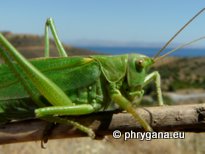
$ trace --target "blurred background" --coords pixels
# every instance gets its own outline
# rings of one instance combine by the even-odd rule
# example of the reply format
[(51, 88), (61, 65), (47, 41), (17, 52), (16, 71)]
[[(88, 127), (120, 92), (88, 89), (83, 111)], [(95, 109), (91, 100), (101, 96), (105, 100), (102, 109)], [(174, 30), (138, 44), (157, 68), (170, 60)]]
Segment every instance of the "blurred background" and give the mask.
[[(1, 12), (0, 19), (0, 31), (27, 59), (43, 56), (44, 42), (43, 38), (45, 21), (48, 17), (52, 17), (55, 22), (59, 36), (63, 43), (66, 50), (71, 56), (76, 55), (107, 54), (113, 55), (127, 53), (139, 53), (147, 55), (151, 57), (155, 55), (160, 48), (192, 17), (205, 6), (202, 1), (197, 1), (192, 0), (188, 1), (183, 0), (179, 1), (164, 1), (160, 0), (152, 1), (143, 1), (107, 0), (101, 1), (89, 0), (85, 1), (79, 0), (73, 1), (69, 0), (53, 1), (43, 0), (29, 1), (23, 0), (19, 2), (9, 0), (1, 2), (0, 8)], [(186, 139), (180, 139), (158, 140), (146, 141), (132, 140), (126, 141), (113, 139), (110, 135), (101, 140), (92, 140), (89, 138), (81, 138), (54, 140), (48, 142), (46, 151), (40, 148), (40, 142), (33, 142), (3, 145), (0, 146), (0, 153), (58, 153), (103, 153), (107, 152), (118, 153), (172, 153), (205, 153), (205, 147), (204, 141), (205, 137), (204, 133), (186, 133)], [(182, 49), (165, 58), (161, 61), (155, 64), (150, 71), (158, 70), (161, 75), (162, 81), (162, 87), (165, 103), (170, 105), (200, 103), (205, 103), (205, 40), (204, 40)], [(167, 52), (179, 45), (188, 42), (205, 35), (205, 14), (202, 14), (181, 33), (177, 37), (162, 54)], [(156, 95), (154, 86), (151, 83), (146, 89), (145, 96), (141, 105), (156, 105)], [(51, 56), (57, 56), (57, 54), (54, 42), (51, 39)]]

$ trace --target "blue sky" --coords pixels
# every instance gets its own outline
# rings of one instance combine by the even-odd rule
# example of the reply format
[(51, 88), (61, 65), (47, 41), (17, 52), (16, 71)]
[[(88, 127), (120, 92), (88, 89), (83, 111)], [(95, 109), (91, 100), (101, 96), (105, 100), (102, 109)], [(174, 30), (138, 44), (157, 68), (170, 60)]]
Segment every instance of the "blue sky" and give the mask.
[[(194, 15), (205, 6), (204, 1), (188, 0), (174, 0), (170, 1), (158, 0), (153, 1), (143, 0), (105, 0), (101, 1), (97, 0), (62, 0), (58, 1), (50, 0), (24, 0), (18, 1), (11, 0), (1, 1), (0, 10), (1, 10), (0, 21), (0, 31), (7, 30), (16, 33), (26, 33), (43, 35), (46, 18), (53, 17), (60, 37), (64, 42), (76, 45), (97, 44), (112, 44), (116, 45), (121, 44), (133, 45), (131, 44), (139, 45), (160, 45), (165, 42)], [(181, 43), (189, 41), (201, 36), (205, 35), (205, 13), (204, 13), (175, 39), (173, 43)], [(196, 45), (200, 46), (205, 46), (205, 41)]]

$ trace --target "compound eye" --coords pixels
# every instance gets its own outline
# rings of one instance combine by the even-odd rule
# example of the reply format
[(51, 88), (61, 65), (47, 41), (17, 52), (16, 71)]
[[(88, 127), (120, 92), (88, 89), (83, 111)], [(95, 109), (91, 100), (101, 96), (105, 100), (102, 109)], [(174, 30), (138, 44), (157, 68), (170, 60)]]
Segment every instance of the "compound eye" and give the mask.
[(141, 59), (139, 60), (137, 60), (136, 63), (136, 70), (140, 71), (141, 69), (142, 71), (144, 61)]
[(140, 67), (144, 67), (143, 66), (144, 61), (141, 59), (136, 61), (136, 66)]
[(138, 62), (139, 67), (140, 66), (143, 66), (143, 60), (141, 58)]

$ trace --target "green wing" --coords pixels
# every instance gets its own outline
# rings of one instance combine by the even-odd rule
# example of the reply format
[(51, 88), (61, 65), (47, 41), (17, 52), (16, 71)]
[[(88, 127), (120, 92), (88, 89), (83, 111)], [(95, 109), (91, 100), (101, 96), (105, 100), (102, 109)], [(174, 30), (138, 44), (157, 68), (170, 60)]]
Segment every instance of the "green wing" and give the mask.
[[(99, 65), (95, 61), (80, 57), (74, 57), (70, 58), (56, 58), (42, 59), (32, 60), (31, 63), (40, 70), (44, 74), (58, 85), (63, 91), (67, 91), (80, 88), (85, 87), (95, 82), (99, 77), (101, 73)], [(24, 89), (23, 87), (6, 65), (2, 64), (0, 66), (0, 101), (2, 100), (15, 99), (29, 97), (27, 93)], [(30, 81), (28, 81), (36, 93), (38, 93), (38, 92)]]

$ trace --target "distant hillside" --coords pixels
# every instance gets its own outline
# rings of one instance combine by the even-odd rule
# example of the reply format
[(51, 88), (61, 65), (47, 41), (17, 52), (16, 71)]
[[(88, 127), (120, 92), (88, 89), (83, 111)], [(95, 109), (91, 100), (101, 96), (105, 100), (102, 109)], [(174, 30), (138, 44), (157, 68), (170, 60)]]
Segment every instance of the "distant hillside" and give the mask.
[[(44, 38), (43, 36), (27, 34), (16, 34), (9, 32), (1, 32), (11, 43), (13, 45), (18, 49), (18, 51), (22, 53), (25, 57), (29, 58), (38, 57), (42, 57), (44, 54)], [(85, 49), (77, 48), (71, 46), (65, 45), (63, 46), (68, 54), (69, 55), (87, 55), (96, 54), (96, 53)], [(58, 53), (55, 44), (53, 40), (50, 40), (50, 50), (51, 56), (55, 56), (54, 57), (58, 56)]]
[(181, 89), (186, 89), (191, 88), (196, 89), (200, 88), (205, 89), (205, 57), (189, 58), (169, 58), (171, 57), (167, 58), (161, 62), (160, 62), (154, 66), (153, 70), (157, 70), (160, 74), (162, 79), (162, 86), (163, 90), (170, 91), (175, 91)]

